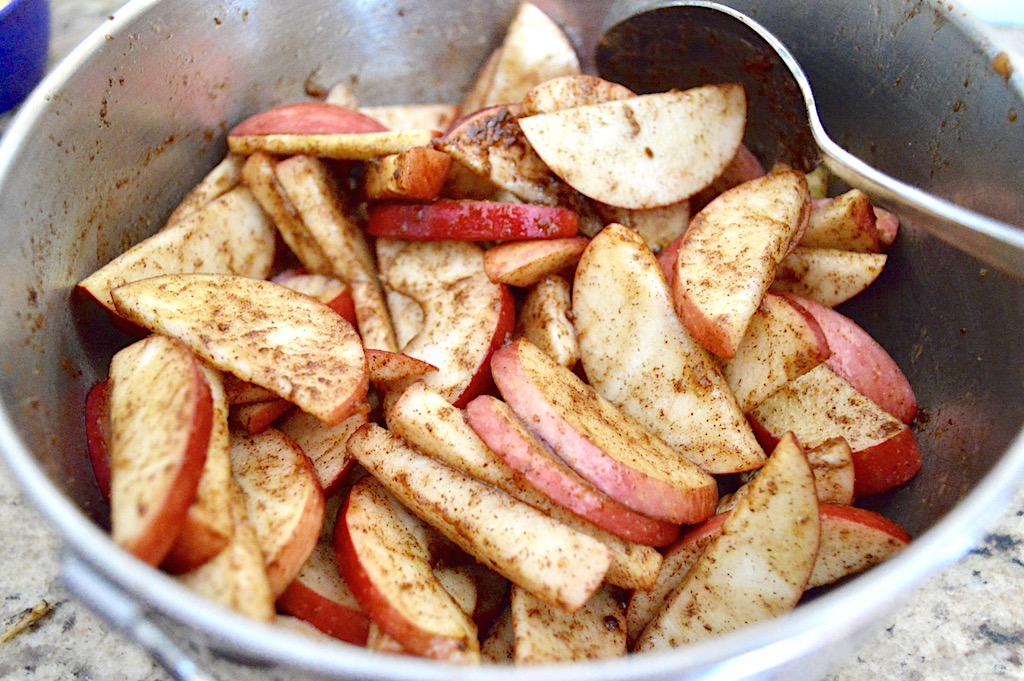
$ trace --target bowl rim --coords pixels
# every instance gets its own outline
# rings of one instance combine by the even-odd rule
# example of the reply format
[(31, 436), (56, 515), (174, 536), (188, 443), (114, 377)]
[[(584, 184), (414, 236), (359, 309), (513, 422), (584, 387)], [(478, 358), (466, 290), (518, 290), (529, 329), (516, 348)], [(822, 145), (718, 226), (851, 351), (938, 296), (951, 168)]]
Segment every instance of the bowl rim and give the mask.
[[(1022, 428), (992, 470), (946, 515), (896, 556), (840, 588), (803, 605), (788, 615), (678, 650), (644, 654), (641, 666), (633, 655), (618, 659), (572, 663), (575, 680), (661, 678), (682, 672), (713, 673), (716, 679), (749, 677), (803, 657), (825, 646), (838, 648), (879, 620), (878, 601), (893, 609), (902, 603), (925, 578), (962, 557), (1005, 509), (1024, 479), (1024, 432)], [(165, 574), (138, 561), (120, 548), (47, 478), (16, 429), (6, 404), (0, 404), (0, 451), (22, 492), (57, 532), (65, 548), (145, 607), (140, 616), (149, 617), (149, 610), (209, 636), (215, 651), (241, 651), (255, 660), (287, 665), (303, 671), (320, 675), (358, 674), (360, 678), (438, 680), (481, 678), (562, 681), (568, 665), (461, 667), (420, 659), (381, 654), (343, 643), (316, 639), (276, 626), (257, 622), (208, 601)], [(101, 45), (158, 5), (162, 0), (131, 0), (61, 60), (23, 104), (0, 141), (0, 186), (9, 172), (11, 160), (54, 93), (73, 77)], [(953, 0), (927, 0), (937, 11), (946, 12), (971, 41), (995, 55), (1000, 50), (982, 24)], [(835, 612), (846, 612), (847, 621), (836, 623)], [(1014, 79), (1013, 86), (1024, 95), (1021, 79)]]

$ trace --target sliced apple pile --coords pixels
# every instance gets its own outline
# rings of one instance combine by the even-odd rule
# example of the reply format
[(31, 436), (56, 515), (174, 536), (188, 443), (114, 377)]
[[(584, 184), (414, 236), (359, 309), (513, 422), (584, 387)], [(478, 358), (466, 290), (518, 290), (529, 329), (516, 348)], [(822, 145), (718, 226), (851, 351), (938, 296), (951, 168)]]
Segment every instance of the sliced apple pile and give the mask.
[(683, 645), (786, 613), (812, 590), (849, 579), (897, 552), (911, 539), (897, 524), (854, 504), (908, 483), (923, 465), (912, 428), (919, 404), (895, 359), (837, 306), (874, 284), (900, 223), (858, 191), (825, 197), (826, 175), (764, 165), (742, 142), (749, 113), (743, 88), (731, 82), (643, 95), (581, 71), (572, 41), (552, 18), (525, 1), (460, 102), (366, 106), (342, 83), (323, 101), (292, 102), (254, 113), (229, 129), (227, 155), (183, 198), (160, 229), (78, 282), (77, 291), (106, 309), (105, 319), (134, 334), (87, 393), (84, 411), (87, 450), (116, 544), (219, 604), (254, 618), (376, 651), (460, 663), (542, 664), (599, 659)]

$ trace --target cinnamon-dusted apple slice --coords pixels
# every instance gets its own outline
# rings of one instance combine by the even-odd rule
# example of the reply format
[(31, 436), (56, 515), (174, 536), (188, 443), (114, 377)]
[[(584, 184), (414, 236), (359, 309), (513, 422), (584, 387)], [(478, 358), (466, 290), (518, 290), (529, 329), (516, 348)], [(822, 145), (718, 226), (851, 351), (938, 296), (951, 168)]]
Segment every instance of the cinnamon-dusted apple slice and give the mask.
[(213, 408), (210, 390), (199, 363), (183, 344), (166, 336), (152, 335), (117, 352), (111, 360), (108, 389), (111, 531), (113, 541), (143, 561), (156, 566), (164, 559), (184, 525), (186, 514), (194, 499), (209, 447)]
[(583, 237), (560, 238), (506, 243), (495, 246), (486, 251), (484, 257), (484, 268), (491, 281), (521, 287), (533, 286), (547, 276), (557, 274), (575, 265), (589, 241)]
[(873, 253), (880, 252), (880, 243), (874, 210), (868, 196), (860, 190), (854, 189), (835, 197), (815, 200), (812, 204), (807, 230), (801, 239), (802, 246), (814, 248), (830, 248), (842, 250)]
[(569, 368), (574, 367), (580, 358), (580, 351), (575, 327), (572, 321), (571, 285), (564, 277), (550, 274), (528, 290), (521, 304), (515, 335), (525, 337), (559, 364)]
[(749, 181), (723, 193), (705, 207), (692, 221), (680, 246), (675, 263), (673, 291), (676, 308), (686, 327), (698, 342), (723, 360), (732, 358), (765, 292), (775, 279), (777, 269), (805, 229), (810, 209), (810, 197), (804, 174), (794, 171), (782, 171)]
[(826, 360), (831, 352), (827, 337), (815, 317), (797, 303), (778, 294), (766, 293), (751, 320), (733, 358), (724, 363), (723, 372), (741, 410), (745, 413), (777, 389)]
[(640, 235), (651, 250), (657, 253), (661, 251), (685, 232), (691, 218), (691, 205), (688, 199), (662, 207), (647, 209), (628, 209), (594, 202), (596, 210), (605, 223), (618, 223), (630, 228)]
[(466, 417), (470, 426), (499, 457), (553, 501), (605, 530), (631, 541), (656, 546), (668, 544), (678, 535), (678, 525), (644, 516), (608, 497), (562, 462), (527, 430), (525, 426), (505, 403), (490, 396), (481, 395), (466, 406)]
[(342, 487), (353, 467), (354, 461), (347, 453), (346, 442), (351, 433), (369, 420), (370, 406), (365, 404), (336, 426), (330, 426), (313, 416), (300, 410), (293, 410), (278, 421), (275, 426), (295, 442), (311, 461), (326, 498), (332, 496)]
[(366, 162), (363, 183), (363, 192), (368, 200), (394, 200), (423, 201), (437, 198), (445, 183), (452, 162), (449, 154), (426, 147), (416, 147), (397, 154), (385, 156)]
[(328, 423), (335, 424), (347, 417), (364, 400), (369, 386), (362, 343), (352, 326), (333, 310), (307, 296), (271, 282), (228, 275), (192, 274), (156, 276), (119, 287), (112, 293), (119, 313), (140, 326), (181, 339), (192, 351), (221, 370), (271, 390)]
[(755, 469), (762, 465), (765, 458), (721, 372), (707, 351), (694, 341), (674, 312), (671, 295), (654, 255), (635, 231), (613, 223), (592, 239), (577, 268), (573, 296), (573, 310), (579, 343), (581, 362), (591, 385), (605, 398), (694, 463), (713, 475)]
[(610, 550), (611, 562), (605, 578), (609, 583), (626, 588), (648, 588), (655, 582), (661, 562), (661, 555), (652, 547), (628, 541), (596, 527), (554, 503), (503, 462), (480, 438), (467, 423), (463, 411), (454, 407), (436, 392), (421, 384), (413, 384), (400, 397), (389, 412), (388, 424), (390, 429), (422, 452), (454, 468), (485, 482), (542, 511), (556, 520), (598, 540)]
[(318, 300), (337, 312), (353, 325), (358, 324), (351, 289), (346, 283), (336, 277), (322, 274), (311, 273), (295, 270), (285, 270), (271, 279), (273, 281)]
[(601, 659), (620, 657), (626, 655), (626, 618), (620, 599), (615, 589), (606, 585), (597, 591), (578, 612), (572, 613), (550, 606), (521, 589), (513, 587), (511, 597), (511, 613), (514, 638), (514, 661), (518, 664), (539, 664)]
[(378, 280), (373, 255), (363, 231), (348, 214), (346, 198), (324, 162), (308, 156), (295, 156), (277, 163), (275, 172), (285, 194), (298, 212), (307, 233), (322, 251), (330, 264), (331, 272), (350, 286), (360, 335), (366, 347), (394, 351), (398, 350), (383, 293)]
[(380, 628), (409, 652), (430, 658), (466, 663), (480, 661), (476, 626), (443, 587), (431, 570), (429, 550), (409, 525), (417, 523), (387, 489), (373, 477), (365, 477), (353, 486), (335, 526), (334, 545), (340, 570), (361, 607)]
[(268, 429), (259, 434), (250, 436), (235, 434), (232, 438), (230, 455), (233, 473), (243, 493), (248, 517), (255, 529), (265, 558), (267, 577), (274, 597), (281, 594), (303, 565), (316, 544), (324, 521), (324, 496), (314, 468), (299, 446), (279, 430)]
[(414, 513), (482, 563), (545, 601), (570, 610), (578, 610), (600, 585), (610, 562), (608, 549), (598, 541), (554, 520), (545, 514), (505, 493), (416, 451), (395, 434), (374, 424), (368, 424), (355, 432), (347, 444), (352, 455)]
[(536, 85), (523, 95), (521, 103), (523, 116), (552, 112), (575, 107), (631, 98), (637, 94), (623, 85), (588, 74), (571, 74), (548, 79)]
[(771, 286), (772, 290), (791, 293), (813, 300), (826, 307), (834, 307), (860, 294), (878, 278), (887, 263), (887, 255), (883, 253), (867, 253), (825, 248), (810, 248), (798, 246), (779, 266)]
[(422, 377), (426, 384), (436, 389), (452, 402), (461, 406), (486, 389), (490, 382), (488, 363), (492, 353), (514, 328), (514, 302), (507, 286), (490, 282), (484, 270), (482, 249), (471, 243), (456, 241), (432, 242), (402, 242), (388, 239), (388, 244), (377, 243), (382, 283), (389, 289), (415, 300), (425, 315), (420, 331), (400, 350), (405, 354), (435, 366), (439, 370)]
[(845, 438), (852, 451), (855, 475), (855, 495), (859, 497), (887, 491), (905, 483), (915, 476), (921, 466), (921, 458), (916, 439), (910, 428), (863, 395), (826, 365), (822, 364), (786, 385), (761, 403), (749, 415), (755, 433), (768, 449), (786, 431), (791, 431), (808, 447), (816, 447), (826, 440), (837, 437)]
[(354, 133), (300, 133), (232, 134), (227, 139), (229, 149), (232, 153), (247, 155), (260, 151), (271, 154), (285, 156), (308, 156), (327, 159), (361, 161), (366, 161), (392, 154), (404, 152), (412, 148), (427, 146), (442, 133), (434, 130), (402, 130), (396, 131)]
[(819, 510), (811, 471), (799, 442), (788, 433), (780, 442), (746, 494), (722, 525), (720, 534), (710, 543), (666, 604), (646, 627), (636, 642), (635, 651), (648, 651), (682, 646), (777, 616), (794, 608), (804, 592), (815, 563), (820, 540)]
[(268, 400), (232, 405), (229, 411), (229, 422), (232, 428), (243, 431), (251, 435), (261, 433), (272, 425), (276, 420), (292, 410), (296, 406), (287, 400), (275, 396)]
[(426, 129), (443, 131), (448, 129), (458, 116), (458, 106), (453, 104), (436, 103), (432, 104), (422, 104), (362, 106), (358, 108), (360, 112), (372, 118), (391, 130)]
[(847, 505), (822, 504), (820, 508), (821, 542), (814, 569), (809, 580), (808, 588), (830, 584), (851, 575), (860, 573), (886, 560), (901, 550), (910, 542), (911, 538), (904, 528), (875, 512)]
[(908, 380), (896, 362), (882, 346), (850, 318), (837, 311), (803, 297), (789, 296), (792, 300), (808, 311), (819, 323), (832, 351), (826, 363), (834, 371), (888, 412), (905, 423), (911, 423), (917, 414), (918, 408), (916, 397)]
[(610, 205), (636, 209), (654, 208), (680, 202), (702, 189), (719, 175), (735, 154), (742, 138), (746, 120), (746, 101), (742, 87), (734, 83), (638, 96), (633, 98), (583, 106), (520, 118), (519, 125), (533, 148), (558, 177), (586, 196)]
[(157, 275), (199, 272), (233, 274), (263, 279), (270, 273), (275, 251), (275, 231), (271, 222), (247, 188), (239, 187), (208, 203), (201, 209), (171, 228), (163, 230), (134, 246), (78, 283), (77, 287), (86, 292), (106, 308), (116, 313), (110, 291), (123, 284)]
[(711, 515), (717, 500), (717, 485), (713, 478), (612, 404), (568, 369), (557, 364), (530, 342), (521, 338), (495, 352), (490, 363), (495, 383), (508, 404), (537, 437), (553, 450), (555, 454), (604, 493), (635, 511), (654, 518), (675, 523), (697, 523)]
[(720, 175), (706, 188), (691, 198), (691, 207), (695, 212), (700, 210), (722, 193), (747, 181), (764, 176), (766, 172), (761, 162), (746, 145), (741, 144), (737, 150), (736, 154)]
[(241, 172), (245, 158), (241, 156), (229, 153), (199, 182), (179, 204), (168, 219), (163, 228), (166, 229), (176, 224), (189, 215), (195, 213), (208, 203), (235, 188), (242, 181)]

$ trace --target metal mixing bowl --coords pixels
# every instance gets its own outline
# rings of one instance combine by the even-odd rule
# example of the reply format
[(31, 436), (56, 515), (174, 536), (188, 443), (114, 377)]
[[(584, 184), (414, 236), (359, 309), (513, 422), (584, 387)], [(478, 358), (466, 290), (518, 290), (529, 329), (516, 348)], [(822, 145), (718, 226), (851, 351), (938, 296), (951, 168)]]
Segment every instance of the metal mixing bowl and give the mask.
[[(914, 384), (924, 413), (917, 429), (925, 470), (906, 487), (871, 504), (915, 534), (914, 544), (892, 561), (802, 606), (791, 616), (679, 651), (568, 667), (457, 669), (421, 660), (378, 655), (341, 644), (326, 644), (240, 618), (206, 602), (115, 547), (104, 530), (105, 514), (85, 453), (82, 410), (86, 389), (103, 374), (119, 338), (70, 296), (74, 283), (128, 246), (156, 230), (185, 192), (225, 153), (224, 131), (246, 115), (344, 80), (366, 104), (455, 101), (499, 38), (514, 9), (514, 0), (446, 1), (299, 0), (292, 2), (141, 0), (129, 4), (58, 67), (23, 107), (0, 147), (0, 258), (6, 282), (0, 297), (2, 348), (0, 440), (7, 461), (27, 494), (67, 544), (63, 574), (71, 589), (116, 625), (151, 649), (180, 678), (199, 678), (196, 665), (216, 669), (220, 678), (332, 677), (426, 679), (610, 679), (814, 677), (841, 659), (927, 575), (964, 554), (1024, 480), (1024, 366), (1016, 353), (1024, 323), (1024, 291), (1019, 279), (984, 270), (976, 263), (906, 223), (881, 282), (845, 309), (888, 348)], [(948, 0), (748, 0), (728, 3), (752, 14), (791, 46), (813, 81), (828, 129), (841, 143), (892, 175), (1007, 222), (1024, 222), (1023, 79), (992, 67), (997, 48)], [(600, 29), (629, 9), (599, 0), (537, 2), (565, 25), (586, 55)]]

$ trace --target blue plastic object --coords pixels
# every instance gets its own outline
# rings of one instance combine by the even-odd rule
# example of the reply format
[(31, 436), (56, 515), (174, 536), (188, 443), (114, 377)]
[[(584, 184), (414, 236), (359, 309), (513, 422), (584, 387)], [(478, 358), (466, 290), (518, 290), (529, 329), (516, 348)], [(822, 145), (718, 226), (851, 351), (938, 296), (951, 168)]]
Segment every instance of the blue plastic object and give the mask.
[(46, 68), (50, 34), (50, 11), (49, 0), (12, 0), (6, 5), (0, 0), (0, 68), (0, 113), (7, 111), (20, 103), (31, 91), (43, 76)]

